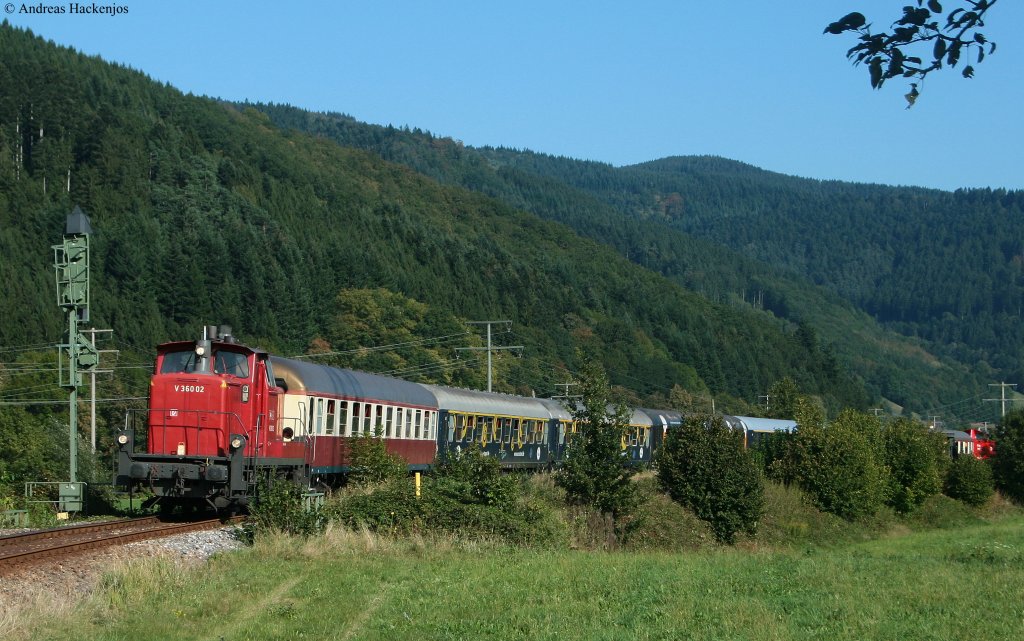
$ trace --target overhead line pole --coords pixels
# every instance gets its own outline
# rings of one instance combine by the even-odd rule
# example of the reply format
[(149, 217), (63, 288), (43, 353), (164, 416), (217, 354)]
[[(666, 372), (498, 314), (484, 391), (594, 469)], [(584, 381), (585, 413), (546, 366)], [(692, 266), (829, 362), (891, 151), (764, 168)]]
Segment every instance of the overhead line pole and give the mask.
[(1016, 387), (1016, 384), (1008, 384), (1004, 382), (997, 384), (989, 384), (990, 387), (995, 387), (997, 386), (1001, 388), (1001, 399), (982, 399), (985, 401), (1001, 401), (1001, 417), (1005, 417), (1006, 411), (1006, 405), (1007, 401), (1006, 392), (1006, 387)]
[(512, 320), (492, 320), (490, 321), (468, 321), (467, 324), (476, 325), (487, 325), (487, 347), (474, 347), (456, 348), (456, 351), (487, 351), (487, 391), (492, 392), (492, 351), (513, 350), (522, 350), (525, 346), (509, 346), (493, 347), (492, 342), (492, 333), (491, 326), (497, 324), (504, 324), (510, 328)]

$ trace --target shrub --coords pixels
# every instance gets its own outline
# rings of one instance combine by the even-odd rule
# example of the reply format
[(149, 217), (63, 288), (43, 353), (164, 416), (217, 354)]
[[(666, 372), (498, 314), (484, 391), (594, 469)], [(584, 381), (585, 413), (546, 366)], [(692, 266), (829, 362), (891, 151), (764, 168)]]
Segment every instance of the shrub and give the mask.
[(954, 460), (947, 470), (944, 491), (947, 496), (961, 501), (971, 506), (978, 507), (987, 503), (994, 493), (994, 480), (991, 466), (987, 463), (969, 456), (962, 456)]
[(688, 418), (681, 427), (667, 438), (662, 450), (658, 466), (659, 485), (676, 501), (692, 509), (697, 516), (709, 523), (717, 539), (732, 544), (739, 532), (754, 535), (764, 509), (764, 494), (763, 481), (755, 463), (743, 446), (742, 433), (731, 430), (719, 416), (695, 415)]
[(288, 480), (266, 476), (262, 476), (258, 483), (255, 500), (250, 506), (250, 513), (244, 529), (249, 540), (259, 533), (266, 531), (278, 531), (294, 535), (311, 536), (322, 532), (327, 522), (322, 508), (316, 507), (307, 508), (303, 499), (304, 491), (300, 486)]
[(993, 466), (992, 470), (996, 486), (1008, 497), (1018, 503), (1024, 503), (1024, 410), (1016, 410), (1004, 416), (994, 433), (995, 452), (991, 460)]
[(507, 507), (513, 505), (521, 494), (518, 478), (509, 474), (503, 474), (498, 460), (483, 453), (475, 443), (472, 447), (449, 453), (445, 462), (438, 466), (436, 488), (463, 503), (475, 503), (500, 507)]
[(356, 437), (351, 437), (348, 441), (350, 456), (350, 469), (348, 477), (349, 481), (358, 485), (367, 485), (381, 483), (393, 479), (402, 478), (408, 474), (408, 464), (402, 457), (387, 451), (385, 441), (382, 437), (382, 428), (378, 425), (376, 436), (368, 432)]
[(628, 411), (621, 403), (610, 412), (608, 380), (600, 366), (591, 363), (586, 366), (580, 381), (581, 401), (577, 407), (570, 408), (580, 429), (568, 447), (566, 459), (555, 481), (566, 490), (568, 500), (572, 503), (589, 507), (611, 515), (616, 522), (622, 521), (634, 511), (638, 503), (637, 491), (631, 480), (635, 470), (621, 452), (622, 437), (628, 426)]
[(425, 478), (421, 490), (421, 497), (416, 497), (413, 484), (407, 480), (394, 480), (374, 488), (371, 492), (344, 494), (332, 508), (332, 517), (347, 527), (365, 527), (374, 532), (397, 535), (424, 533), (454, 535), (464, 538), (495, 538), (522, 545), (548, 545), (564, 536), (564, 528), (550, 508), (535, 500), (523, 500), (520, 495), (518, 478), (500, 475), (499, 484), (506, 488), (492, 494), (465, 480), (456, 472)]
[(942, 479), (949, 459), (947, 441), (943, 434), (930, 431), (924, 424), (902, 417), (886, 425), (882, 432), (883, 454), (882, 459), (888, 469), (888, 485), (886, 493), (886, 503), (902, 514), (907, 514), (922, 504), (928, 497), (938, 494), (942, 487)]
[(794, 434), (780, 431), (762, 437), (757, 445), (750, 449), (751, 456), (760, 467), (766, 478), (788, 485), (795, 481), (795, 472), (792, 468), (792, 455), (790, 451), (794, 441)]
[(798, 416), (799, 427), (791, 448), (792, 463), (796, 480), (818, 508), (849, 520), (874, 514), (882, 504), (886, 489), (886, 468), (874, 457), (881, 444), (878, 420), (866, 414), (847, 409), (828, 425), (818, 412), (810, 411)]

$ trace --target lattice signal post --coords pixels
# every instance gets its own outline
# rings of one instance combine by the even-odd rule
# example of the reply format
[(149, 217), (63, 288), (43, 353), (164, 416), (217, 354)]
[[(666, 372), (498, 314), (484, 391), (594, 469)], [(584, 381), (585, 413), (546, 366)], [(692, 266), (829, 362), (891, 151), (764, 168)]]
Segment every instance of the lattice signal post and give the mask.
[(94, 371), (99, 363), (99, 354), (93, 342), (80, 332), (77, 325), (89, 322), (89, 237), (92, 232), (89, 219), (77, 205), (68, 216), (62, 244), (53, 246), (57, 288), (58, 304), (67, 317), (68, 325), (64, 343), (59, 346), (59, 370), (60, 386), (69, 390), (69, 419), (70, 483), (61, 485), (59, 497), (63, 511), (81, 511), (84, 494), (84, 485), (77, 482), (77, 449), (78, 445), (77, 422), (77, 388), (82, 385), (82, 374)]

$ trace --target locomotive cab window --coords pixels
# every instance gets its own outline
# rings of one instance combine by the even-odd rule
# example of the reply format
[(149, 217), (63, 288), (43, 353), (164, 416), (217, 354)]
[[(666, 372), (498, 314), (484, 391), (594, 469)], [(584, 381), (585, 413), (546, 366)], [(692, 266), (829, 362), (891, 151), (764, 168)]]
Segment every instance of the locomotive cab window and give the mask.
[(221, 350), (215, 353), (214, 362), (214, 372), (218, 374), (225, 374), (241, 378), (248, 378), (250, 374), (249, 360), (246, 354)]
[(196, 363), (196, 355), (193, 349), (169, 352), (164, 353), (159, 373), (161, 374), (176, 373), (190, 373), (194, 371)]

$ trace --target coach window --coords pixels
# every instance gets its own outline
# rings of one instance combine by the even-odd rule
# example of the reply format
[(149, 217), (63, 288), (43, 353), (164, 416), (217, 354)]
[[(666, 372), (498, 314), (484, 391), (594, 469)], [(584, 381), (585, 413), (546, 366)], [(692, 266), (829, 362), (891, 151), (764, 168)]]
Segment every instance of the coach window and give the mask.
[(386, 406), (385, 421), (384, 437), (391, 438), (393, 435), (393, 417), (395, 408), (392, 406)]
[(415, 410), (415, 429), (414, 433), (413, 438), (418, 439), (420, 438), (421, 434), (422, 410)]
[(368, 403), (364, 404), (363, 421), (363, 434), (373, 435), (373, 426), (372, 422), (373, 416), (373, 406)]
[(333, 435), (335, 431), (335, 400), (331, 399), (327, 399), (327, 409), (326, 432), (327, 435)]
[(510, 442), (517, 445), (517, 447), (522, 447), (522, 433), (519, 419), (507, 419), (510, 425), (510, 431), (511, 435)]
[(339, 421), (337, 433), (341, 436), (350, 436), (351, 434), (348, 422), (348, 401), (339, 401)]
[(361, 424), (361, 418), (362, 404), (358, 402), (352, 402), (352, 436), (357, 436), (360, 434)]
[(316, 434), (323, 434), (323, 423), (324, 403), (324, 399), (317, 399), (316, 424)]
[(381, 405), (375, 405), (375, 423), (373, 427), (374, 431), (374, 436), (379, 436), (383, 437), (385, 433), (384, 430), (384, 407)]
[(500, 426), (499, 421), (496, 417), (488, 416), (487, 421), (488, 437), (491, 442), (500, 443)]

